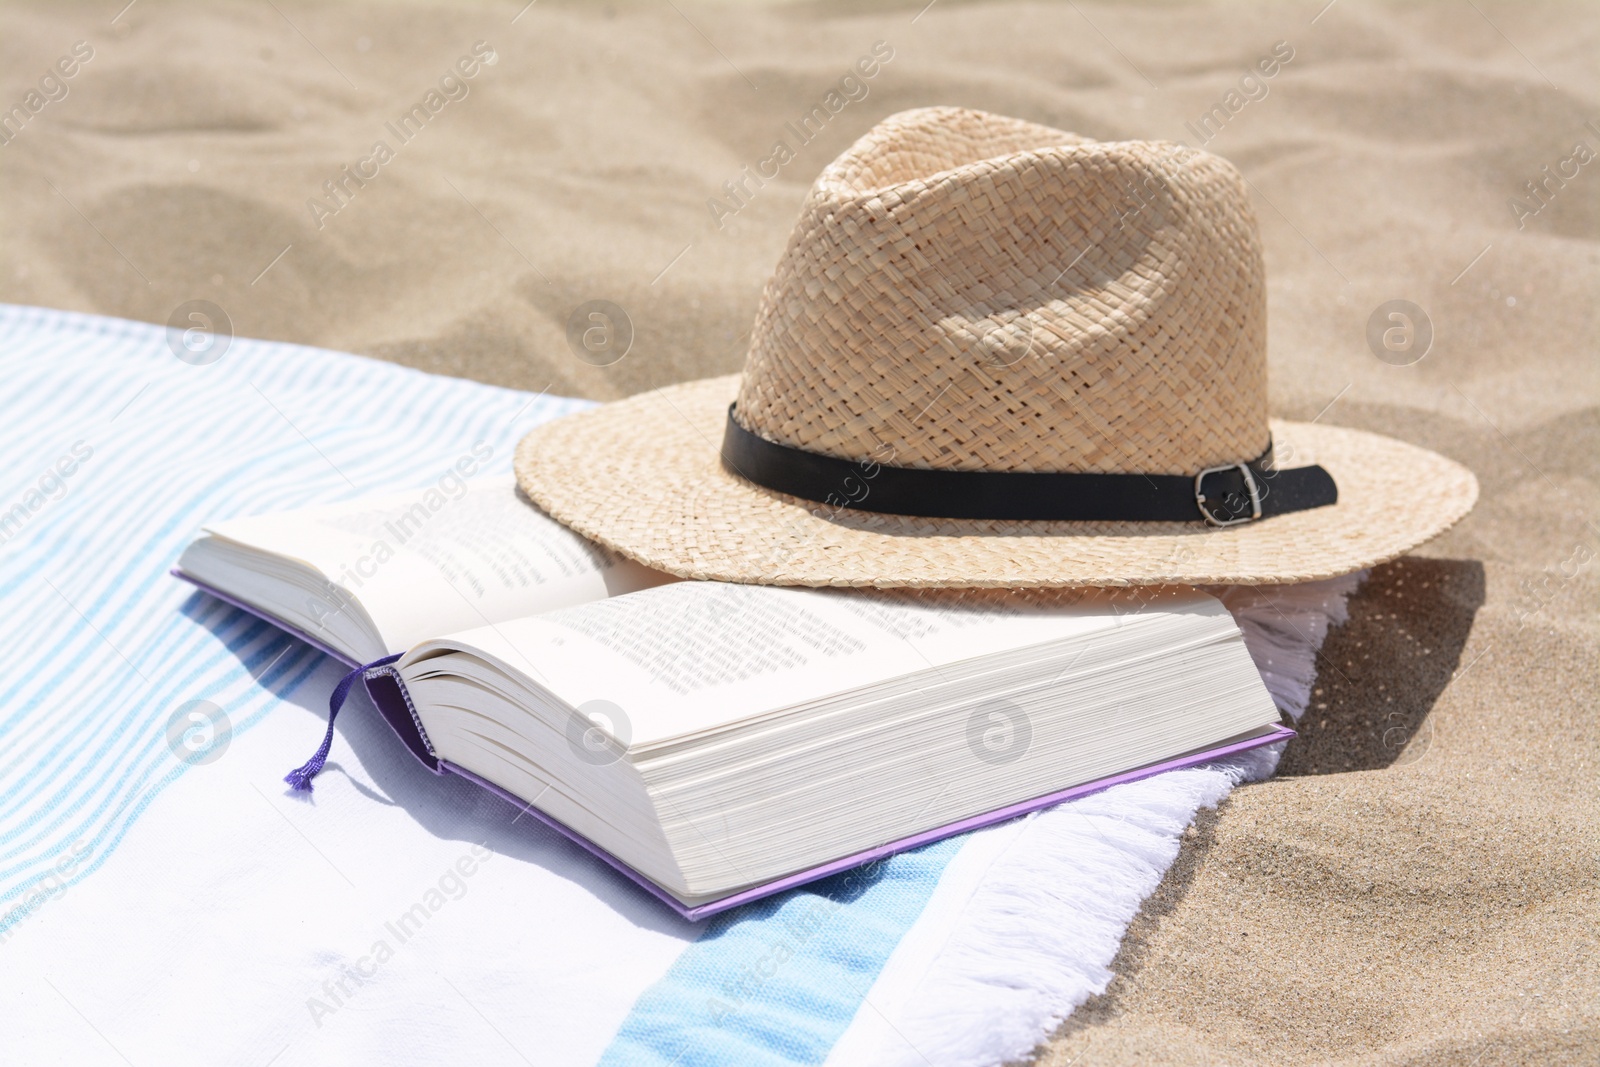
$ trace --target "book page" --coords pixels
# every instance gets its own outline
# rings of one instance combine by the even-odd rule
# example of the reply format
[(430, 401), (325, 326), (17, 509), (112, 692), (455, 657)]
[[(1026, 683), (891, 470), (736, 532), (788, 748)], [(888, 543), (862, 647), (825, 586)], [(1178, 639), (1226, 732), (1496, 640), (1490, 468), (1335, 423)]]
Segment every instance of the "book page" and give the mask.
[[(1035, 645), (1122, 624), (1133, 609), (1097, 595), (891, 592), (824, 590), (686, 582), (603, 601), (576, 606), (427, 643), (404, 663), (420, 662), (431, 648), (472, 648), (531, 678), (573, 708), (601, 700), (628, 715), (631, 743), (645, 743), (713, 728), (743, 718), (973, 658)], [(1216, 599), (1195, 593), (1164, 598), (1158, 611), (1217, 615), (1233, 625)]]
[(208, 525), (205, 532), (306, 565), (323, 577), (318, 589), (306, 595), (305, 614), (318, 621), (357, 602), (369, 614), (390, 653), (403, 651), (429, 637), (485, 625), (649, 587), (671, 579), (597, 546), (551, 519), (519, 494), (510, 476), (461, 482), (459, 490), (448, 494), (437, 488), (284, 513), (231, 520)]

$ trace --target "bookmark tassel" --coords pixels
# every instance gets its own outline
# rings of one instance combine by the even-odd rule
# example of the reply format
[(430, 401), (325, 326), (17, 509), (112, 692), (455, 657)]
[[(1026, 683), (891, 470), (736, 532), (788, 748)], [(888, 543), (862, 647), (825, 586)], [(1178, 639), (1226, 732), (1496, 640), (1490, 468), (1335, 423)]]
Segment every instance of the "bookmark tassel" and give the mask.
[(285, 776), (283, 780), (296, 790), (309, 792), (313, 790), (312, 781), (322, 770), (329, 754), (334, 737), (335, 720), (356, 681), (366, 676), (367, 672), (392, 663), (399, 659), (401, 654), (393, 654), (352, 669), (342, 678), (330, 696), (327, 730), (320, 747), (310, 760)]

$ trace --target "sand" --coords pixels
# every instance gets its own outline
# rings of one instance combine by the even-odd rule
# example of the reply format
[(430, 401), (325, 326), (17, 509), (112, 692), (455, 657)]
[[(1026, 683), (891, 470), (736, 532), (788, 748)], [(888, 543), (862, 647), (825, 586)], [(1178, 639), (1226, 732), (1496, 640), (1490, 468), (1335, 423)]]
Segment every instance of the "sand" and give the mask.
[[(935, 3), (737, 7), (500, 5), (167, 4), (144, 0), (114, 19), (119, 4), (8, 3), (0, 36), (0, 108), (20, 103), (59, 62), (74, 70), (0, 150), (0, 299), (164, 322), (189, 299), (218, 304), (237, 333), (313, 343), (519, 388), (603, 398), (737, 368), (761, 287), (815, 172), (877, 118), (904, 107), (949, 102), (1009, 113), (1100, 137), (1202, 140), (1191, 128), (1281, 41), (1294, 53), (1270, 80), (1255, 81), (1206, 147), (1234, 160), (1253, 183), (1269, 264), (1273, 403), (1277, 413), (1395, 434), (1468, 463), (1482, 479), (1483, 502), (1456, 530), (1375, 574), (1325, 648), (1319, 698), (1278, 779), (1244, 789), (1202, 821), (1127, 938), (1111, 985), (1033, 1055), (1038, 1064), (1209, 1063), (1535, 1064), (1600, 1061), (1595, 700), (1600, 611), (1596, 337), (1600, 337), (1600, 163), (1569, 163), (1577, 141), (1600, 151), (1600, 13), (1577, 5), (1371, 6), (1348, 0), (1268, 6)], [(724, 191), (882, 40), (893, 56), (776, 178), (734, 200)], [(1366, 340), (1368, 316), (1396, 298), (1420, 304), (1434, 328), (1427, 356), (1409, 367), (1379, 361)], [(566, 340), (568, 316), (590, 299), (625, 308), (634, 337), (625, 357), (579, 359)], [(388, 128), (462, 59), (473, 72), (405, 142)], [(1577, 174), (1535, 201), (1522, 188), (1545, 168)], [(333, 201), (322, 190), (348, 164), (371, 176)]]

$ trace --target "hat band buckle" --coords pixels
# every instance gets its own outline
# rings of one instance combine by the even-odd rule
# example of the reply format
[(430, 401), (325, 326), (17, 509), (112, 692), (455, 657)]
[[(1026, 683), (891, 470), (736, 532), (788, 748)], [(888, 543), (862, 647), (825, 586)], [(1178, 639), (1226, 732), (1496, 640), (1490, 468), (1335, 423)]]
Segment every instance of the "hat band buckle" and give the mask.
[[(1196, 506), (1207, 524), (1216, 527), (1228, 527), (1258, 520), (1262, 517), (1261, 494), (1258, 484), (1250, 467), (1246, 462), (1205, 468), (1196, 475), (1194, 481), (1194, 493)], [(1250, 515), (1235, 517), (1220, 517), (1207, 507), (1208, 498), (1203, 489), (1204, 480), (1210, 475), (1233, 470), (1240, 472), (1249, 495), (1251, 510)]]

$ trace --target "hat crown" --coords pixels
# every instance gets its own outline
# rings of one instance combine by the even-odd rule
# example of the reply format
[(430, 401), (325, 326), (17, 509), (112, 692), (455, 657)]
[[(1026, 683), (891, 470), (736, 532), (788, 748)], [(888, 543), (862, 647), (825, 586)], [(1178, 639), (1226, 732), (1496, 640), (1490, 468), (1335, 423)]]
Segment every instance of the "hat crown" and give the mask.
[(1256, 457), (1268, 444), (1264, 270), (1259, 237), (1243, 179), (1227, 161), (1168, 142), (1096, 142), (1048, 127), (965, 109), (927, 108), (888, 117), (825, 169), (814, 184), (758, 311), (737, 403), (737, 418), (748, 429), (780, 444), (844, 458), (934, 469), (1187, 474)]

